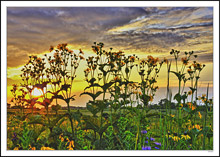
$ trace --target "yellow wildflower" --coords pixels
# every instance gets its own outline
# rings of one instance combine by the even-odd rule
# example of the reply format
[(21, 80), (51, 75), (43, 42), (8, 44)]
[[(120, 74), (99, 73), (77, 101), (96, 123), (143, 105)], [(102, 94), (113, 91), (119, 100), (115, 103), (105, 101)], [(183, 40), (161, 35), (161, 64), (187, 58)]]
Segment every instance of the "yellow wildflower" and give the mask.
[(171, 117), (175, 117), (175, 115), (170, 114)]
[(69, 150), (73, 150), (74, 146), (74, 141), (72, 140), (73, 141), (69, 141), (69, 146), (67, 147)]
[(177, 142), (180, 140), (180, 137), (176, 136), (173, 136), (172, 139)]
[(202, 116), (200, 112), (199, 111), (198, 114), (201, 120)]
[(192, 95), (192, 91), (191, 89), (188, 93), (188, 95)]
[(195, 128), (199, 130), (200, 132), (202, 130), (200, 126), (200, 125), (197, 124), (192, 127)]
[(41, 150), (53, 150), (55, 149), (48, 147), (43, 147), (45, 146), (41, 147)]
[(182, 135), (181, 134), (181, 139), (184, 139), (187, 140), (192, 138), (188, 135), (184, 135), (186, 134)]

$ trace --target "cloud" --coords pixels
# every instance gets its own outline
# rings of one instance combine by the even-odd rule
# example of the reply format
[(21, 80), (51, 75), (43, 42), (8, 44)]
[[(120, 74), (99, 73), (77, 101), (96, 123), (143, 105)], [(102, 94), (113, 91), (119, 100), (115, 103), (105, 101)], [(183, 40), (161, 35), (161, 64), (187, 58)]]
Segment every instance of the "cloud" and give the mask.
[[(211, 58), (212, 54), (213, 20), (213, 9), (209, 7), (138, 7), (65, 7), (24, 7), (9, 7), (7, 11), (8, 18), (7, 19), (7, 38), (8, 48), (7, 53), (8, 67), (15, 67), (24, 64), (30, 54), (39, 54), (47, 50), (50, 45), (56, 45), (60, 43), (70, 43), (78, 48), (82, 47), (83, 49), (90, 50), (91, 46), (94, 41), (101, 42), (105, 42), (106, 48), (113, 47), (117, 49), (125, 50), (129, 53), (138, 53), (142, 54), (147, 53), (158, 53), (163, 54), (168, 52), (173, 48), (184, 50), (204, 51), (206, 49)], [(202, 46), (206, 44), (206, 48)]]

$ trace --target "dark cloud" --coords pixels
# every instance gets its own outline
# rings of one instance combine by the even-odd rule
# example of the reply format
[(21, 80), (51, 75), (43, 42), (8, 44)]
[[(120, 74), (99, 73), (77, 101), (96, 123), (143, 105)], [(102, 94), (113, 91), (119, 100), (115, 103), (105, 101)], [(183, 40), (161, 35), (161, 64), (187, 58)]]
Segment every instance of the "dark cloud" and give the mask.
[[(117, 49), (132, 50), (136, 50), (144, 52), (160, 53), (164, 53), (174, 47), (186, 45), (190, 46), (203, 44), (212, 42), (212, 29), (213, 21), (212, 8), (202, 7), (194, 8), (196, 7), (149, 7), (145, 8), (137, 7), (56, 7), (9, 7), (7, 10), (7, 41), (8, 45), (7, 54), (7, 62), (9, 67), (21, 65), (28, 59), (28, 55), (33, 54), (39, 54), (48, 49), (50, 45), (56, 45), (64, 42), (90, 49), (91, 45), (94, 41), (101, 41), (108, 45)], [(110, 31), (115, 29), (116, 31)]]

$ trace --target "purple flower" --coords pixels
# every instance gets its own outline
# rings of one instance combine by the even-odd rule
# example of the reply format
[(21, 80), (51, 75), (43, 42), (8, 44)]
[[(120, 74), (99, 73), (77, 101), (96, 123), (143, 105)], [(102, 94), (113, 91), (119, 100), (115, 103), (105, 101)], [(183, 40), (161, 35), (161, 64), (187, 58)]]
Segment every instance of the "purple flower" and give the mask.
[(161, 143), (155, 142), (153, 143), (159, 146), (161, 146)]
[(155, 147), (155, 149), (160, 149), (157, 147)]
[(142, 150), (151, 150), (151, 147), (149, 146), (144, 146), (143, 145)]
[(17, 135), (14, 131), (12, 139), (14, 141), (18, 139), (17, 136)]
[(146, 130), (142, 130), (141, 132), (142, 134), (146, 134), (148, 132)]
[(151, 137), (150, 139), (151, 141), (155, 141), (155, 139)]
[(148, 144), (148, 141), (146, 141), (144, 142)]

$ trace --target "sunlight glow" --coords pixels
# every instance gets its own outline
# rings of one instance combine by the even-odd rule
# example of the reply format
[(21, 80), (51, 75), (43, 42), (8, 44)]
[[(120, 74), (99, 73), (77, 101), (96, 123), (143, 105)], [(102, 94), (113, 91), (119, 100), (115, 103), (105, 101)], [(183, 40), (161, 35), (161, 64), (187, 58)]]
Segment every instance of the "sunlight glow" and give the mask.
[(43, 91), (40, 89), (35, 87), (32, 91), (31, 94), (33, 97), (39, 97), (43, 95)]

